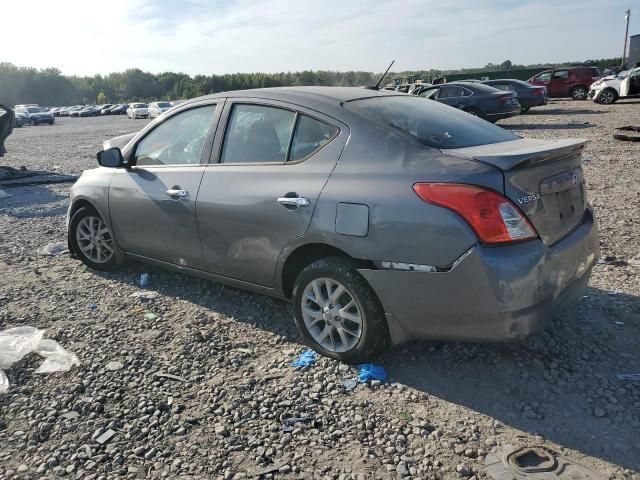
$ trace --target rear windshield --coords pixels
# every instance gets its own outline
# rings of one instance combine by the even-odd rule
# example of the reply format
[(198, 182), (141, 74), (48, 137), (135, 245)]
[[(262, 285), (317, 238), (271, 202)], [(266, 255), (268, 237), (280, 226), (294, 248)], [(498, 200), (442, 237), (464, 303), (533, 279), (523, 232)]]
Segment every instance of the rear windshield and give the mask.
[(410, 96), (382, 96), (348, 102), (345, 105), (378, 122), (415, 137), (421, 144), (435, 148), (462, 148), (515, 140), (519, 137), (491, 123), (452, 107), (425, 98)]
[(166, 102), (159, 102), (158, 101), (157, 106), (161, 108), (170, 107), (171, 105), (170, 103)]

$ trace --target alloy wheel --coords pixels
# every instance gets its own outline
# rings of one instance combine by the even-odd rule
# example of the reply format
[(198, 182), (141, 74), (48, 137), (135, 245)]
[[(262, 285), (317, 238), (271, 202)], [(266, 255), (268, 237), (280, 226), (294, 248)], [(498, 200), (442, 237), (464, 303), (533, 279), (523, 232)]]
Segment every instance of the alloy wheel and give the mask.
[(583, 100), (586, 98), (587, 94), (587, 90), (581, 87), (577, 87), (574, 91), (573, 94), (573, 98), (576, 100)]
[(352, 350), (358, 343), (362, 335), (363, 317), (361, 308), (353, 294), (342, 283), (330, 278), (316, 278), (307, 285), (302, 295), (301, 306), (302, 315), (305, 326), (313, 340), (328, 351), (339, 353)]
[(100, 217), (92, 216), (86, 216), (80, 220), (76, 228), (75, 234), (78, 247), (85, 257), (95, 263), (101, 264), (109, 261), (114, 255), (115, 249), (111, 233), (108, 227)]
[(615, 98), (614, 93), (610, 90), (605, 90), (600, 94), (599, 98), (600, 102), (604, 104), (611, 104), (614, 102)]

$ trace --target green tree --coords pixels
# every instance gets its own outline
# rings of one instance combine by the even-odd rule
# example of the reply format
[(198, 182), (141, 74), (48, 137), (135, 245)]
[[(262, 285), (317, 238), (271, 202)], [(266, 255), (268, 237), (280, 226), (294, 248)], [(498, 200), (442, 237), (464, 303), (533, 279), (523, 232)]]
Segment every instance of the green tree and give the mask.
[(96, 97), (96, 102), (98, 105), (102, 105), (106, 103), (107, 101), (106, 96), (103, 91), (100, 91)]

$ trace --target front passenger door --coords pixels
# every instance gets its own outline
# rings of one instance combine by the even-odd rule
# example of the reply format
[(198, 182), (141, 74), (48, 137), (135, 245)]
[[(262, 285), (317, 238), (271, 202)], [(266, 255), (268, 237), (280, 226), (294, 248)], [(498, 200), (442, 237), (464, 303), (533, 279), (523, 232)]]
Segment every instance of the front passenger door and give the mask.
[(166, 118), (139, 140), (127, 155), (129, 167), (115, 171), (109, 190), (109, 210), (115, 238), (119, 246), (126, 252), (178, 265), (196, 268), (203, 259), (195, 213), (196, 198), (204, 170), (209, 157), (219, 113), (216, 104), (210, 102), (183, 109)]

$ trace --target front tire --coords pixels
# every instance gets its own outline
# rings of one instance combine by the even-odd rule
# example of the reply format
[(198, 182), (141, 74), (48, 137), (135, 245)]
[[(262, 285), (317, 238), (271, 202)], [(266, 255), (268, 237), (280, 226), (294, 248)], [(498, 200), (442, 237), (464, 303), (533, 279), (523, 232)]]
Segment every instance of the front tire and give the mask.
[(598, 103), (607, 105), (612, 104), (618, 99), (618, 94), (615, 90), (611, 88), (606, 88), (608, 89), (603, 90), (598, 97)]
[(525, 107), (521, 106), (521, 113), (527, 113), (530, 109), (532, 107)]
[(87, 206), (77, 210), (72, 217), (69, 226), (69, 243), (72, 250), (84, 264), (95, 270), (106, 271), (115, 270), (121, 266), (124, 260), (124, 256), (117, 246), (113, 234), (100, 215), (93, 207)]
[(306, 344), (324, 356), (347, 362), (358, 362), (368, 360), (378, 355), (388, 343), (389, 334), (384, 311), (374, 291), (358, 272), (356, 263), (349, 259), (338, 257), (330, 257), (315, 261), (302, 270), (295, 283), (292, 296), (294, 318), (297, 328)]
[(587, 89), (583, 86), (577, 86), (571, 89), (570, 95), (573, 100), (584, 100), (588, 97), (588, 93)]

